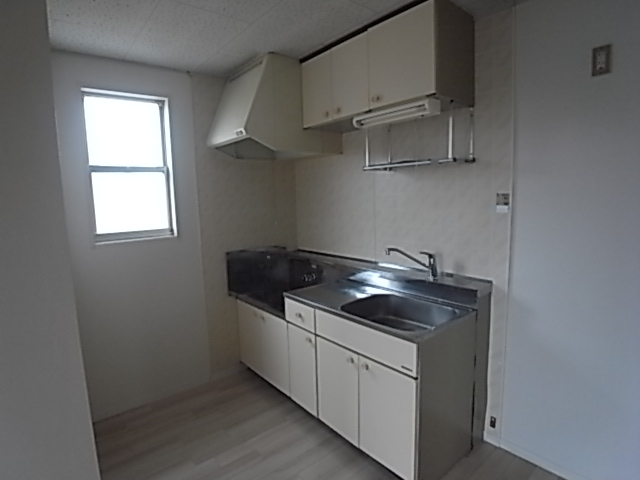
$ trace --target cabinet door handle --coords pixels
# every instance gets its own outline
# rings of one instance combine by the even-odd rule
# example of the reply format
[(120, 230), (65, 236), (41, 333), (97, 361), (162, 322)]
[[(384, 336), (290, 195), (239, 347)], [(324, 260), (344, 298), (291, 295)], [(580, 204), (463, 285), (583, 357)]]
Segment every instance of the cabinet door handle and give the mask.
[(313, 345), (313, 339), (311, 337), (307, 337), (306, 340), (309, 344)]
[(295, 313), (295, 317), (302, 321), (303, 322), (304, 322), (304, 318), (302, 314), (303, 313), (297, 312)]
[(325, 118), (329, 118), (330, 114), (329, 110), (328, 112), (327, 110), (325, 113)]
[(265, 319), (264, 315), (260, 315), (259, 317), (264, 323)]
[(347, 362), (351, 364), (355, 364), (355, 359), (352, 357), (348, 357), (347, 360)]
[(341, 112), (341, 108), (339, 107), (338, 107), (335, 109), (335, 113), (338, 114), (342, 113)]
[(381, 101), (382, 96), (380, 95), (375, 95), (371, 97), (371, 101), (375, 103)]
[(370, 369), (369, 365), (366, 363), (365, 362), (362, 366), (363, 369), (367, 371)]

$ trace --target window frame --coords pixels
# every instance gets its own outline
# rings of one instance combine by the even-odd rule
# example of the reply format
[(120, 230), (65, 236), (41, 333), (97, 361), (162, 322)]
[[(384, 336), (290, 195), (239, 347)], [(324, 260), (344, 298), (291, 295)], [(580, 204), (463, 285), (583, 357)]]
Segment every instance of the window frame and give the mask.
[[(88, 179), (92, 204), (91, 212), (94, 240), (96, 244), (123, 242), (177, 237), (175, 190), (173, 178), (169, 113), (169, 99), (165, 97), (83, 87), (81, 93), (85, 144), (87, 148), (86, 164), (88, 169)], [(159, 109), (162, 150), (162, 165), (153, 167), (137, 166), (111, 166), (91, 165), (89, 157), (89, 149), (84, 107), (84, 101), (86, 97), (96, 97), (153, 103), (158, 105)], [(140, 230), (98, 234), (93, 183), (93, 173), (164, 173), (167, 207), (168, 228), (152, 230)]]

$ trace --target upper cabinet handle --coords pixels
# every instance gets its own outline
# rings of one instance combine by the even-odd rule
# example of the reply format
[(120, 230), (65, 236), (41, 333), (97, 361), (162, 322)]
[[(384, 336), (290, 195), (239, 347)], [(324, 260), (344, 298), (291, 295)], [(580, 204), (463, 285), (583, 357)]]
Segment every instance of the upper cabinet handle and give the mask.
[(351, 364), (354, 364), (355, 363), (355, 359), (352, 357), (348, 357), (347, 362)]
[(362, 366), (363, 369), (368, 371), (370, 368), (368, 364), (364, 363)]

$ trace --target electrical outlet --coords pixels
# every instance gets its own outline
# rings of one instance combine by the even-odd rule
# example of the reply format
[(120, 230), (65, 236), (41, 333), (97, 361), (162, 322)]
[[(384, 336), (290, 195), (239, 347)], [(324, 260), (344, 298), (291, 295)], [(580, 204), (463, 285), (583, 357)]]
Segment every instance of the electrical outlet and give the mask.
[(490, 418), (490, 427), (495, 429), (496, 427), (497, 421), (496, 417), (492, 416)]
[(499, 213), (508, 213), (510, 208), (510, 193), (497, 193), (496, 200), (496, 211)]
[(594, 77), (603, 75), (611, 73), (612, 69), (612, 45), (610, 44), (594, 48), (592, 51), (592, 76)]

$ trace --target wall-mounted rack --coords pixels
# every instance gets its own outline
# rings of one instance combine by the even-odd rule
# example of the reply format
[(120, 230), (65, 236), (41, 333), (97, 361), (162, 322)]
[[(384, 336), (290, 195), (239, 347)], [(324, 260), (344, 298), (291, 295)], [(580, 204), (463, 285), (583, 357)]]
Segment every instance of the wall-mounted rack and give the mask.
[(435, 159), (414, 159), (392, 160), (391, 142), (390, 138), (388, 144), (388, 159), (387, 163), (370, 164), (370, 151), (369, 130), (366, 130), (365, 143), (365, 162), (364, 171), (390, 171), (401, 168), (414, 167), (432, 165), (452, 164), (460, 162), (465, 163), (476, 163), (475, 152), (474, 123), (474, 113), (473, 108), (469, 108), (470, 120), (470, 127), (469, 156), (463, 157), (454, 157), (454, 110), (450, 107), (448, 121), (448, 132), (447, 155), (445, 158)]

